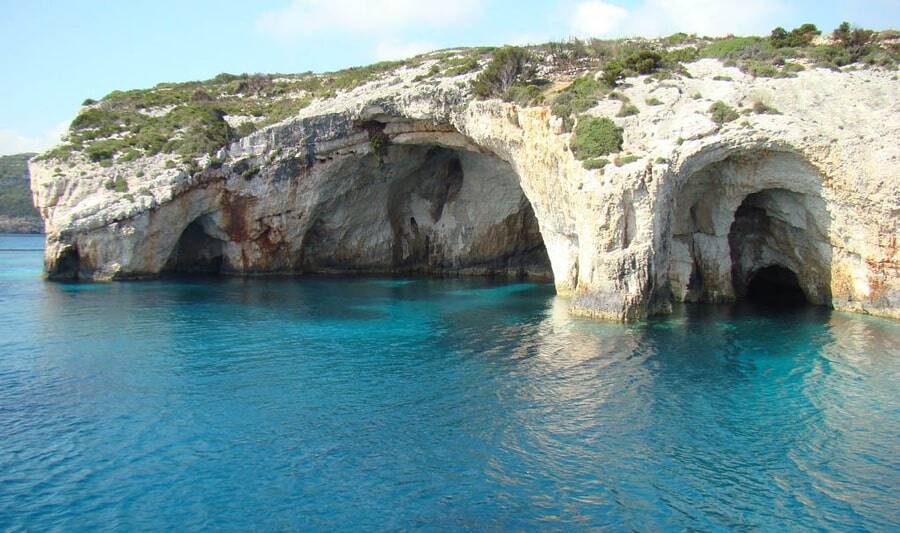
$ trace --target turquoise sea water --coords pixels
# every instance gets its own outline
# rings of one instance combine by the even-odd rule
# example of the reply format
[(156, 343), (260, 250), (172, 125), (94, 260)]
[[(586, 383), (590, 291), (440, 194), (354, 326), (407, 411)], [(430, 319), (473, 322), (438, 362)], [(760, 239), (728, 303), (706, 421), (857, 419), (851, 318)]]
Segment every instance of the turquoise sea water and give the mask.
[(769, 317), (747, 309), (696, 307), (679, 310), (674, 316), (627, 326), (570, 318), (564, 301), (545, 285), (421, 279), (201, 280), (103, 284), (58, 284), (41, 281), (40, 237), (0, 235), (0, 530), (398, 530), (503, 530), (898, 531), (900, 521), (900, 322), (807, 308)]

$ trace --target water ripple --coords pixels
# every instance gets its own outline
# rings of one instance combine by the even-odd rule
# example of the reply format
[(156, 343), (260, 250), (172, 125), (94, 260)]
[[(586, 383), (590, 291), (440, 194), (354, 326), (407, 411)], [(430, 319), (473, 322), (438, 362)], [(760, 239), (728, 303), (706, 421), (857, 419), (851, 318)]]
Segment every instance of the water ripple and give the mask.
[[(197, 280), (118, 284), (48, 284), (39, 280), (40, 253), (0, 254), (0, 330), (12, 333), (0, 337), (0, 529), (359, 530), (436, 529), (518, 530), (889, 531), (900, 528), (896, 494), (900, 493), (900, 327), (896, 322), (814, 310), (772, 317), (725, 307), (684, 308), (672, 317), (635, 325), (602, 324), (569, 316), (567, 302), (544, 285), (494, 283), (472, 280)], [(0, 237), (0, 248), (30, 248), (32, 242)]]

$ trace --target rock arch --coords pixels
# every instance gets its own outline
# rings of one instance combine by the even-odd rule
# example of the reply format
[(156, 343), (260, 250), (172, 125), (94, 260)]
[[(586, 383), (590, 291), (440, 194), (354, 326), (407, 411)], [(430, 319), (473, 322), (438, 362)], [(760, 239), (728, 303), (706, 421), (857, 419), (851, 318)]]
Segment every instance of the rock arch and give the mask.
[(175, 274), (218, 274), (223, 271), (224, 263), (224, 249), (227, 238), (216, 225), (212, 214), (207, 214), (199, 217), (189, 223), (179, 237), (163, 268), (163, 272)]
[[(224, 169), (224, 180), (207, 187), (219, 192), (206, 194), (208, 207), (176, 236), (168, 238), (170, 252), (161, 271), (189, 272), (326, 274), (345, 273), (464, 275), (552, 280), (553, 274), (537, 218), (511, 164), (479, 146), (450, 126), (383, 117), (356, 123), (338, 139), (298, 142), (299, 155), (269, 166), (247, 157)], [(177, 200), (161, 209), (178, 209)]]
[(729, 302), (746, 296), (751, 282), (763, 268), (778, 267), (796, 275), (800, 288), (812, 304), (831, 306), (832, 243), (830, 233), (831, 216), (823, 192), (824, 178), (812, 164), (799, 154), (789, 151), (758, 150), (731, 153), (688, 174), (676, 187), (671, 210), (670, 249), (667, 276), (673, 300), (684, 302)]

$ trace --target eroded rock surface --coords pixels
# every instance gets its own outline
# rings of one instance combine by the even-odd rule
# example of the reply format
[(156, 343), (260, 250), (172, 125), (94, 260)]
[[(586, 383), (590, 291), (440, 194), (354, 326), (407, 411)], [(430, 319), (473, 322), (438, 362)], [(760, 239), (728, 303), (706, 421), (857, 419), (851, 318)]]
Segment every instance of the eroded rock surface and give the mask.
[[(570, 295), (573, 312), (606, 319), (631, 320), (667, 310), (673, 301), (720, 302), (742, 297), (759, 271), (775, 265), (793, 272), (808, 301), (841, 309), (900, 318), (900, 258), (897, 247), (900, 210), (900, 83), (892, 73), (869, 70), (846, 72), (809, 69), (790, 79), (755, 79), (711, 59), (688, 64), (691, 76), (661, 82), (630, 79), (623, 91), (640, 109), (639, 115), (614, 119), (624, 130), (624, 150), (637, 160), (587, 171), (569, 150), (569, 136), (548, 109), (472, 99), (467, 76), (415, 83), (428, 63), (306, 107), (298, 116), (242, 138), (192, 174), (165, 167), (165, 155), (104, 167), (81, 160), (58, 171), (53, 161), (32, 162), (33, 194), (47, 225), (46, 269), (51, 278), (118, 279), (153, 276), (169, 271), (210, 271), (242, 274), (349, 272), (463, 274), (552, 277), (559, 293)], [(718, 99), (741, 111), (761, 101), (781, 114), (749, 114), (721, 126), (712, 122), (707, 109)], [(613, 117), (620, 103), (603, 100), (591, 113)], [(108, 189), (109, 180), (125, 180), (128, 194)], [(643, 105), (652, 98), (662, 105)]]

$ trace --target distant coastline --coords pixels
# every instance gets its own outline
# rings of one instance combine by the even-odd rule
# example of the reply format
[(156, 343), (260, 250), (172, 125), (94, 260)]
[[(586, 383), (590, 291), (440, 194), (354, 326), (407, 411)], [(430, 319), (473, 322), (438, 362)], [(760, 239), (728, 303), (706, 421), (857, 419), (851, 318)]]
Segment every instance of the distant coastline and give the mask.
[(27, 165), (28, 160), (36, 154), (30, 153), (18, 154), (0, 157), (0, 233), (21, 234), (42, 234), (44, 230), (43, 222), (37, 210), (33, 204), (30, 187), (30, 177)]
[(41, 219), (32, 217), (10, 217), (0, 216), (0, 234), (44, 234), (44, 226)]

